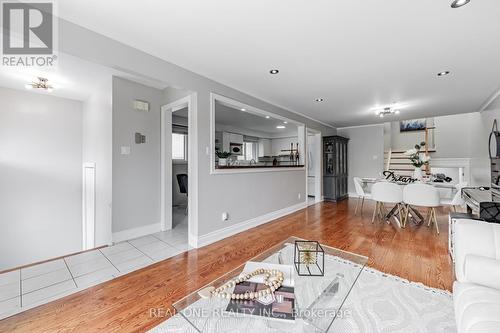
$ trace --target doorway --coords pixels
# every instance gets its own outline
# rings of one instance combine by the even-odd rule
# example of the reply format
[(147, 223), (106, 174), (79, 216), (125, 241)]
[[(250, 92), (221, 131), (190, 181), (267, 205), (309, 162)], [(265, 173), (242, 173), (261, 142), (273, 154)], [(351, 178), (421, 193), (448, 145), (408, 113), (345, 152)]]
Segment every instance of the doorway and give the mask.
[(161, 231), (171, 231), (172, 235), (179, 235), (179, 242), (183, 241), (191, 247), (196, 247), (195, 236), (195, 226), (197, 207), (195, 197), (190, 195), (196, 181), (192, 176), (196, 174), (192, 172), (194, 166), (195, 152), (192, 148), (196, 143), (194, 139), (191, 115), (194, 111), (196, 94), (191, 94), (161, 108), (161, 140), (162, 144), (161, 157)]
[(183, 229), (187, 231), (188, 225), (188, 213), (189, 209), (188, 202), (188, 162), (189, 164), (188, 155), (188, 106), (172, 112), (172, 194), (172, 229), (176, 230)]
[(307, 161), (306, 176), (307, 180), (306, 184), (307, 196), (307, 206), (321, 202), (323, 200), (322, 195), (322, 186), (321, 178), (322, 180), (321, 165), (322, 165), (321, 158), (321, 132), (311, 129), (307, 129)]

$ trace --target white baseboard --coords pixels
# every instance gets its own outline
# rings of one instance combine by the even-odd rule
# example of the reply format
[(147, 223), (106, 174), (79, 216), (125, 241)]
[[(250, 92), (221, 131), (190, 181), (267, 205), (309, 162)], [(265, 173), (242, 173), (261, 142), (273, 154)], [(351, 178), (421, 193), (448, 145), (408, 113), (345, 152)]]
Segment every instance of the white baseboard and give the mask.
[(190, 240), (190, 243), (193, 247), (195, 242), (197, 247), (202, 247), (231, 236), (249, 229), (269, 222), (276, 219), (307, 207), (307, 202), (301, 202), (301, 203), (272, 212), (246, 221), (238, 223), (234, 225), (221, 229), (215, 231), (198, 237), (197, 240), (193, 239)]
[(190, 246), (194, 248), (199, 248), (200, 246), (199, 247), (198, 237), (195, 235), (190, 234), (192, 233), (188, 233), (188, 242), (189, 246)]
[(161, 231), (161, 223), (156, 223), (152, 224), (139, 227), (124, 230), (112, 234), (112, 239), (113, 243), (115, 243), (131, 239), (140, 237)]

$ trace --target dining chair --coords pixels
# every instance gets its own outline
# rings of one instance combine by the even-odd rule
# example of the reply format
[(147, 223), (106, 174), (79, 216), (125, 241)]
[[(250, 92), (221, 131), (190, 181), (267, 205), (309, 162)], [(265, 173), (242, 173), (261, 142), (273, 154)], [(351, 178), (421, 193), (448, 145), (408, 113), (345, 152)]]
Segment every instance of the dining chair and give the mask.
[(354, 215), (357, 215), (358, 208), (360, 205), (361, 216), (363, 212), (364, 200), (367, 199), (371, 199), (371, 195), (370, 193), (366, 193), (363, 187), (362, 183), (362, 179), (358, 177), (353, 177), (353, 180), (355, 187), (357, 198), (358, 196)]
[(372, 218), (372, 224), (375, 220), (375, 216), (383, 220), (386, 220), (387, 215), (385, 207), (385, 204), (390, 204), (397, 205), (397, 210), (399, 215), (400, 221), (400, 225), (403, 226), (403, 216), (401, 206), (403, 199), (403, 191), (400, 185), (390, 182), (376, 182), (372, 187), (371, 194), (372, 198), (376, 203)]
[(434, 222), (437, 233), (439, 234), (439, 226), (438, 226), (435, 208), (440, 206), (440, 202), (439, 191), (434, 186), (420, 183), (413, 183), (405, 186), (403, 192), (403, 201), (406, 206), (405, 209), (405, 217), (404, 221), (405, 227), (407, 222), (410, 206), (425, 207), (429, 209), (427, 219), (427, 225), (429, 228), (432, 222)]
[(452, 198), (442, 198), (441, 197), (440, 202), (442, 206), (450, 206), (453, 210), (455, 212), (457, 211), (456, 207), (459, 206), (464, 206), (465, 202), (462, 198), (462, 189), (468, 185), (467, 182), (463, 182), (458, 184), (455, 187), (457, 192), (455, 194)]

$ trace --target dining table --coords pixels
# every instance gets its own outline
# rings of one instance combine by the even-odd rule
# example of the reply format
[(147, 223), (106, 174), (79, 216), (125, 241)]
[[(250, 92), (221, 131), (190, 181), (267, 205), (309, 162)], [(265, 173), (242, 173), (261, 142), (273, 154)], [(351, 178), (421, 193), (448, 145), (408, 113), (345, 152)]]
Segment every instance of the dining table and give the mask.
[[(361, 178), (361, 182), (364, 189), (366, 189), (370, 184), (374, 184), (378, 182), (392, 182), (402, 186), (405, 186), (411, 184), (411, 182), (391, 181), (384, 178)], [(408, 216), (409, 216), (414, 224), (420, 225), (424, 222), (424, 218), (420, 212), (414, 207), (408, 205), (409, 212)], [(453, 191), (456, 191), (456, 186), (452, 183), (441, 182), (423, 181), (423, 183), (434, 186), (439, 189), (445, 189)], [(385, 215), (386, 221), (393, 217), (400, 228), (403, 224), (399, 219), (396, 213), (398, 213), (398, 205), (396, 205)]]

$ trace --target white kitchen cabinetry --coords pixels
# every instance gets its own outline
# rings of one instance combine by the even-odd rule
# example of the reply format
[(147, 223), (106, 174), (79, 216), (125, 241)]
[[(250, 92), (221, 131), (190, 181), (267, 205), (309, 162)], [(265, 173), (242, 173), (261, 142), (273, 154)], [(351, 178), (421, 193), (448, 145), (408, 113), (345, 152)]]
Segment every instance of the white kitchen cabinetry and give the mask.
[(227, 132), (223, 132), (223, 151), (230, 151), (230, 145), (231, 143), (236, 144), (243, 144), (243, 135), (239, 134), (231, 133)]
[(270, 139), (259, 139), (259, 148), (258, 152), (259, 152), (258, 156), (260, 157), (267, 156), (272, 156), (272, 143)]

